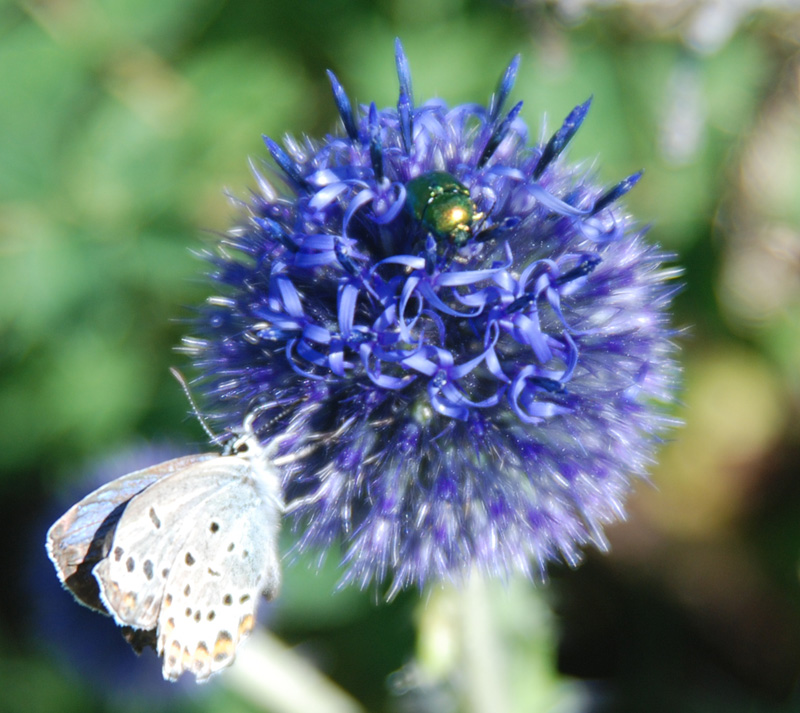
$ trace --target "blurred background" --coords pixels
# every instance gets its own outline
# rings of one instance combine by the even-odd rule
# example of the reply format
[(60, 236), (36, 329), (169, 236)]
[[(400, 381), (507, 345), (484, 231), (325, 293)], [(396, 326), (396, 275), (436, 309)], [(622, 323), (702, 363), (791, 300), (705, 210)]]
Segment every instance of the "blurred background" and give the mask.
[[(800, 148), (800, 1), (500, 0), (0, 0), (0, 532), (0, 711), (232, 711), (523, 712), (593, 713), (632, 712), (755, 713), (800, 711)], [(571, 159), (592, 163), (607, 186), (643, 167), (646, 176), (625, 201), (686, 270), (686, 288), (677, 301), (676, 324), (689, 327), (684, 346), (684, 426), (664, 448), (650, 484), (638, 484), (626, 523), (610, 528), (611, 555), (588, 554), (580, 569), (555, 568), (547, 586), (479, 584), (459, 593), (446, 589), (407, 593), (388, 604), (355, 589), (338, 590), (336, 563), (302, 559), (286, 566), (286, 587), (234, 669), (207, 686), (163, 684), (155, 654), (135, 658), (110, 621), (79, 607), (60, 588), (43, 548), (45, 530), (70, 504), (104, 480), (168, 457), (206, 448), (206, 441), (167, 367), (186, 365), (174, 348), (187, 330), (188, 307), (207, 297), (203, 263), (191, 254), (232, 224), (236, 213), (224, 191), (243, 198), (253, 183), (246, 159), (266, 156), (260, 135), (323, 134), (337, 121), (324, 69), (333, 68), (356, 102), (395, 103), (394, 36), (405, 42), (418, 98), (486, 102), (511, 56), (523, 54), (515, 94), (534, 136), (557, 127), (572, 107), (594, 94), (591, 114), (569, 150)]]

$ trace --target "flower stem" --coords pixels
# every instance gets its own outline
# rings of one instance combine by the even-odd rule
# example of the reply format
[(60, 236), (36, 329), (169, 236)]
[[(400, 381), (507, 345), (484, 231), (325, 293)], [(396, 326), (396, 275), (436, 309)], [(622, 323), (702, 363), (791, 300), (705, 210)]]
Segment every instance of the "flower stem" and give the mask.
[(461, 622), (462, 671), (464, 676), (464, 694), (463, 709), (471, 713), (507, 713), (510, 709), (507, 693), (508, 687), (504, 673), (507, 669), (504, 662), (503, 649), (492, 610), (489, 592), (485, 579), (474, 571), (459, 597), (459, 615)]

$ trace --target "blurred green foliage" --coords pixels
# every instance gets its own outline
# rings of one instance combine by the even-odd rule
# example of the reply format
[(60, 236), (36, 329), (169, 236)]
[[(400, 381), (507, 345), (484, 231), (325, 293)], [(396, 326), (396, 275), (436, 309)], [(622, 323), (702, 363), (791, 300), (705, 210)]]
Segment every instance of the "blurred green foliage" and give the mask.
[[(784, 22), (768, 16), (746, 26), (715, 55), (691, 54), (673, 35), (648, 33), (623, 11), (602, 12), (570, 27), (544, 6), (470, 0), (326, 0), (0, 0), (0, 495), (7, 542), (0, 563), (9, 582), (0, 600), (0, 711), (119, 710), (127, 702), (79, 681), (35, 635), (37, 613), (29, 601), (31, 559), (43, 559), (41, 513), (91, 462), (141, 438), (202, 445), (204, 439), (167, 367), (184, 365), (173, 349), (190, 328), (191, 307), (206, 298), (203, 263), (191, 254), (230, 226), (237, 213), (223, 190), (244, 198), (252, 184), (246, 158), (266, 156), (259, 135), (323, 134), (337, 122), (324, 69), (332, 68), (356, 101), (396, 102), (393, 38), (400, 35), (410, 59), (417, 101), (439, 95), (451, 103), (487, 100), (509, 58), (519, 51), (524, 59), (515, 92), (535, 140), (558, 126), (572, 107), (594, 94), (592, 112), (569, 152), (573, 160), (595, 161), (600, 181), (610, 185), (642, 167), (647, 173), (626, 204), (686, 269), (688, 288), (678, 301), (678, 324), (693, 325), (686, 347), (690, 411), (654, 478), (664, 495), (645, 490), (633, 503), (632, 526), (613, 530), (614, 556), (558, 578), (546, 594), (560, 620), (544, 614), (542, 595), (521, 584), (492, 594), (510, 710), (790, 711), (800, 704), (792, 695), (800, 650), (800, 603), (796, 567), (800, 545), (797, 475), (800, 342), (800, 141), (797, 50)], [(426, 598), (410, 593), (381, 606), (370, 593), (336, 589), (338, 570), (332, 557), (323, 564), (303, 560), (287, 568), (285, 591), (273, 614), (273, 627), (288, 643), (302, 645), (327, 673), (370, 710), (453, 710), (464, 687), (456, 658), (443, 652), (466, 620), (451, 613), (458, 596), (437, 590)], [(670, 160), (659, 140), (676, 105), (678, 118), (696, 112), (697, 145), (680, 161)], [(185, 710), (255, 710), (255, 704), (221, 687), (183, 701)], [(698, 105), (670, 98), (669, 85), (675, 75), (697, 89)], [(763, 670), (728, 651), (737, 645), (775, 661)], [(604, 680), (599, 698), (576, 683), (581, 678)], [(715, 553), (709, 569), (694, 568), (710, 546)], [(654, 623), (632, 632), (627, 627), (643, 618)], [(754, 239), (777, 232), (783, 242)]]

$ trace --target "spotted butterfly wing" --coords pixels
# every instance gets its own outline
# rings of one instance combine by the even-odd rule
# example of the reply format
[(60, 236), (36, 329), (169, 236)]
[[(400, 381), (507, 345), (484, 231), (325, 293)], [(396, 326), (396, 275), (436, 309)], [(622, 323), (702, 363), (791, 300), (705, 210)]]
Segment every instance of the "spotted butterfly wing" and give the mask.
[[(173, 680), (188, 669), (201, 681), (232, 662), (237, 645), (253, 628), (259, 593), (274, 597), (281, 582), (277, 546), (279, 503), (276, 489), (257, 474), (250, 461), (237, 455), (208, 461), (164, 479), (133, 498), (117, 526), (110, 553), (94, 570), (103, 602), (120, 624), (143, 629), (156, 629), (158, 653), (164, 657), (164, 677)], [(275, 475), (265, 466), (266, 475)]]
[(91, 572), (96, 564), (107, 556), (116, 526), (129, 501), (156, 481), (210, 459), (219, 458), (217, 452), (175, 458), (147, 468), (135, 471), (109, 482), (91, 493), (74, 505), (51, 526), (46, 536), (46, 549), (61, 582), (73, 595), (79, 603), (103, 613), (108, 613), (100, 600), (98, 586)]
[[(99, 591), (97, 599), (119, 624), (153, 636), (158, 653), (163, 656), (163, 676), (174, 681), (183, 671), (191, 671), (200, 682), (232, 662), (238, 645), (253, 627), (259, 592), (274, 597), (281, 579), (276, 543), (281, 503), (277, 472), (255, 449), (256, 457), (230, 456), (198, 457), (187, 461), (186, 466), (152, 474), (144, 488), (112, 508), (111, 523), (107, 515), (101, 546), (89, 563)], [(90, 519), (79, 512), (82, 503), (92, 507), (108, 498), (116, 480), (98, 497), (102, 488), (77, 505), (52, 527), (47, 550), (59, 554), (64, 548), (59, 545), (75, 538), (69, 524), (86, 529)], [(119, 487), (128, 496), (135, 480), (126, 475)], [(61, 557), (52, 557), (61, 576)]]

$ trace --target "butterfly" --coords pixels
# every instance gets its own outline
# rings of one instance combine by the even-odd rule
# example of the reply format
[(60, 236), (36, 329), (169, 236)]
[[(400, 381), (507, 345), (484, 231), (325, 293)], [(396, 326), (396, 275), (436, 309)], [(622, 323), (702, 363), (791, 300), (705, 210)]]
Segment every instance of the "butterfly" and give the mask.
[(150, 644), (163, 659), (163, 677), (172, 681), (188, 670), (200, 683), (232, 663), (239, 645), (253, 629), (260, 595), (272, 600), (280, 590), (281, 576), (278, 538), (283, 502), (280, 478), (273, 455), (279, 438), (264, 448), (253, 431), (254, 412), (245, 421), (242, 433), (222, 452), (179, 457), (123, 476), (100, 487), (73, 506), (48, 530), (45, 547), (62, 583), (81, 604), (112, 616), (137, 653)]

